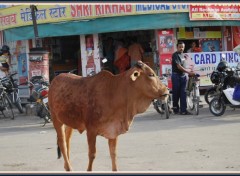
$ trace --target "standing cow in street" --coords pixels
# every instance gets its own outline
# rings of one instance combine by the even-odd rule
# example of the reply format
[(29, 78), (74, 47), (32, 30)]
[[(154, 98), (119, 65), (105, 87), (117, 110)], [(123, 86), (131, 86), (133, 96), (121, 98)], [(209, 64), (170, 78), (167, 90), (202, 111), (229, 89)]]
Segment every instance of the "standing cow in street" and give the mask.
[(92, 165), (96, 155), (96, 137), (99, 135), (108, 139), (110, 154), (112, 162), (112, 170), (117, 172), (116, 153), (116, 149), (118, 136), (127, 132), (136, 114), (145, 112), (150, 105), (153, 99), (158, 98), (164, 99), (169, 93), (166, 86), (162, 84), (155, 72), (148, 66), (140, 61), (136, 65), (136, 66), (125, 72), (118, 75), (114, 75), (107, 71), (103, 71), (91, 77), (83, 77), (68, 73), (61, 74), (55, 77), (51, 83), (48, 95), (52, 121), (57, 133), (57, 143), (61, 151), (59, 151), (59, 159), (62, 152), (65, 162), (64, 167), (66, 171), (72, 171), (72, 167), (70, 163), (70, 142), (73, 130), (76, 129), (82, 134), (85, 129), (86, 131), (89, 149), (88, 157), (89, 157), (88, 171), (92, 171)]

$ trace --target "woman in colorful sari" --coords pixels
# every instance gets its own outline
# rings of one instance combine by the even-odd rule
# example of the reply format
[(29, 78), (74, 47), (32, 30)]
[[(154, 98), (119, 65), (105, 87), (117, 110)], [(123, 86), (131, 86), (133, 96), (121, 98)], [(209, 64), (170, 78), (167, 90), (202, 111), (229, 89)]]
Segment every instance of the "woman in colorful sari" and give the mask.
[(121, 73), (125, 71), (129, 68), (130, 64), (130, 57), (128, 55), (128, 49), (125, 48), (123, 42), (119, 42), (118, 46), (116, 50), (115, 57), (114, 65), (118, 68), (119, 73)]

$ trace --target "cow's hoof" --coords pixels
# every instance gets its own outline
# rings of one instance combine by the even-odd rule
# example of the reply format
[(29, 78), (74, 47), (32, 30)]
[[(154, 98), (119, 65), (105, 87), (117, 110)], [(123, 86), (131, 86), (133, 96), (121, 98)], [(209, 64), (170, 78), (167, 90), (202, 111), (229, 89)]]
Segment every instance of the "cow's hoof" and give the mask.
[(67, 166), (65, 165), (64, 167), (66, 171), (73, 171), (73, 170), (71, 166)]

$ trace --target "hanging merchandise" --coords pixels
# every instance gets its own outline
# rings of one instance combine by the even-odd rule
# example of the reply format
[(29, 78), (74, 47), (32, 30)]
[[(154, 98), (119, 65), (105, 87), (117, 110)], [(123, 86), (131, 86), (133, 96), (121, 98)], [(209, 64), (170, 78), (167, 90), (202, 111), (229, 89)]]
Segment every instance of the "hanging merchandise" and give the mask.
[(93, 35), (88, 35), (86, 36), (85, 37), (86, 46), (87, 58), (86, 73), (87, 76), (94, 72), (95, 74), (96, 72), (96, 66), (94, 62), (94, 50)]

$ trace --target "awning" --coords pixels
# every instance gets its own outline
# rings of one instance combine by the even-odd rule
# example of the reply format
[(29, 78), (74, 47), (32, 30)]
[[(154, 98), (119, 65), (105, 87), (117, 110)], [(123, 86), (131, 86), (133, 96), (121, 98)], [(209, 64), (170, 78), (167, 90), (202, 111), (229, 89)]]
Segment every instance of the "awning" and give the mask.
[[(137, 15), (129, 16), (111, 17), (94, 19), (90, 20), (80, 21), (76, 21), (44, 24), (38, 25), (38, 32), (40, 38), (49, 37), (88, 34), (102, 33), (123, 31), (142, 30), (162, 29), (167, 28), (189, 27), (211, 26), (240, 26), (240, 21), (227, 21), (222, 20), (216, 21), (189, 21), (189, 13), (169, 13), (167, 14), (157, 14)], [(15, 28), (4, 30), (4, 36), (6, 41), (11, 41), (33, 39), (34, 37), (34, 33), (33, 26), (28, 26), (24, 27)]]

